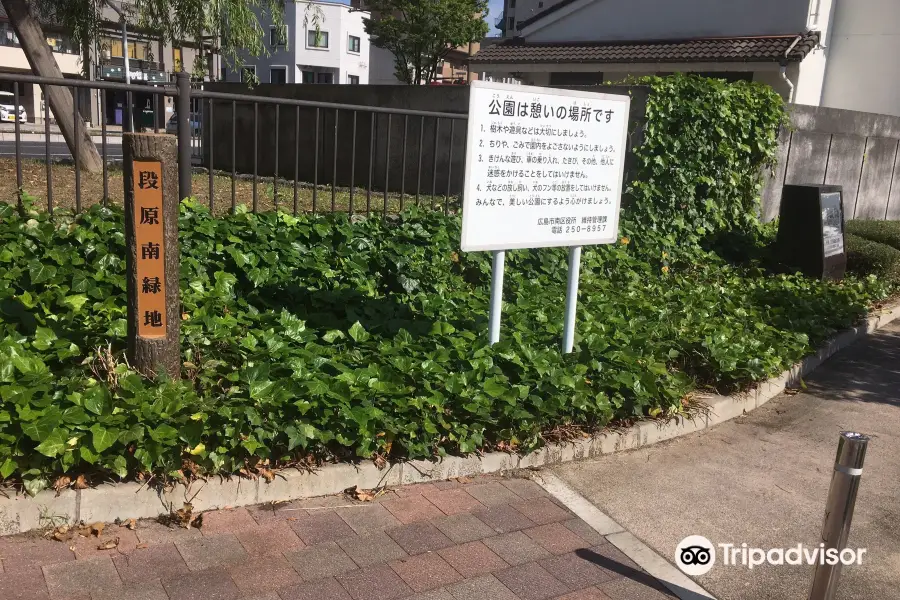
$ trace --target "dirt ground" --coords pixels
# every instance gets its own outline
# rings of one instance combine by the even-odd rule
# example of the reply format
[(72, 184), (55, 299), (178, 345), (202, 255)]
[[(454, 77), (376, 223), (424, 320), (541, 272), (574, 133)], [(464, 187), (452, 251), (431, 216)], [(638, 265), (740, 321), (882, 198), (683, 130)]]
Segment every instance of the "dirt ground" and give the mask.
[[(76, 209), (76, 173), (73, 164), (55, 163), (51, 165), (51, 186), (48, 187), (47, 166), (43, 161), (22, 160), (23, 192), (34, 198), (37, 205), (48, 209), (48, 191), (52, 199), (52, 210)], [(234, 206), (242, 204), (252, 209), (254, 202), (254, 183), (251, 177), (239, 175), (232, 181), (231, 174), (215, 173), (212, 182), (213, 210), (215, 214), (226, 214)], [(297, 212), (312, 212), (315, 199), (315, 212), (346, 212), (350, 209), (350, 189), (321, 186), (314, 190), (311, 184), (299, 182), (297, 186)], [(259, 212), (277, 209), (289, 212), (294, 210), (294, 181), (279, 179), (277, 189), (277, 203), (273, 178), (260, 178), (256, 184), (256, 205)], [(386, 202), (388, 213), (397, 213), (401, 208), (400, 194), (388, 194), (386, 201), (383, 192), (372, 191), (369, 198), (365, 189), (357, 187), (353, 192), (353, 213), (365, 213), (368, 205), (373, 213), (382, 213)], [(80, 172), (80, 207), (84, 209), (103, 200), (104, 196), (103, 174)], [(15, 158), (0, 158), (0, 201), (15, 203), (17, 196)], [(120, 206), (123, 202), (123, 173), (119, 165), (110, 165), (107, 175), (108, 202)], [(192, 188), (194, 196), (206, 205), (209, 201), (210, 193), (209, 172), (194, 172)], [(421, 195), (418, 200), (420, 205), (440, 208), (447, 204), (453, 210), (459, 200), (455, 197)], [(416, 204), (416, 196), (406, 193), (402, 200), (403, 207)]]

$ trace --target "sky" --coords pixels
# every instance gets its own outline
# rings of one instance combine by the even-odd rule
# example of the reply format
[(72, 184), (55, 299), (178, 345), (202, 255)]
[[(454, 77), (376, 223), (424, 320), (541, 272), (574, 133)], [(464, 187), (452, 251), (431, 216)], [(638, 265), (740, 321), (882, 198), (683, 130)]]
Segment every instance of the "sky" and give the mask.
[(498, 35), (499, 31), (494, 28), (494, 22), (499, 15), (503, 12), (503, 0), (489, 0), (489, 8), (488, 23), (491, 29), (489, 30), (488, 35)]

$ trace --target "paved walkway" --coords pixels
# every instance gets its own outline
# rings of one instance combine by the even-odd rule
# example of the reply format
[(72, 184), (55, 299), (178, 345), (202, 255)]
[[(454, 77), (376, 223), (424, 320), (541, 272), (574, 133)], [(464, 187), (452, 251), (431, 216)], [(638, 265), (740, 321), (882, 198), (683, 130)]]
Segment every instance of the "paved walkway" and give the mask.
[[(538, 600), (554, 598), (569, 600), (664, 600), (672, 597), (634, 563), (530, 479), (482, 477), (476, 479), (399, 487), (366, 504), (336, 497), (205, 513), (201, 529), (169, 528), (153, 521), (139, 522), (135, 531), (109, 524), (101, 536), (63, 543), (26, 535), (0, 539), (0, 600), (385, 600), (403, 597), (418, 600)], [(98, 546), (118, 537), (116, 549), (98, 550)]]
[[(838, 599), (900, 599), (900, 364), (900, 325), (894, 325), (832, 358), (807, 380), (807, 391), (792, 396), (782, 395), (750, 414), (710, 430), (637, 451), (552, 469), (558, 476), (667, 559), (673, 560), (677, 543), (690, 534), (704, 535), (714, 543), (743, 543), (764, 549), (818, 544), (839, 432), (852, 429), (871, 435), (848, 546), (868, 549), (862, 565), (843, 568)], [(813, 568), (808, 566), (764, 566), (751, 570), (717, 564), (710, 572), (696, 580), (720, 600), (807, 599)]]

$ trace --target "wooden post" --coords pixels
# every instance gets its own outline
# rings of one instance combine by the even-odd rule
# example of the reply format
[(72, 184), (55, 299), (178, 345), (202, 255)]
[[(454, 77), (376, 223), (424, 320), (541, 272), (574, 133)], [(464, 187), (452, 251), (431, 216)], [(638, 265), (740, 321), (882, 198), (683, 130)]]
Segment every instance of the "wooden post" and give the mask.
[(128, 358), (133, 368), (148, 377), (165, 374), (174, 379), (179, 378), (181, 369), (180, 344), (181, 307), (179, 297), (179, 261), (178, 222), (179, 208), (176, 140), (174, 136), (144, 133), (125, 133), (123, 137), (125, 205), (125, 220), (128, 311)]

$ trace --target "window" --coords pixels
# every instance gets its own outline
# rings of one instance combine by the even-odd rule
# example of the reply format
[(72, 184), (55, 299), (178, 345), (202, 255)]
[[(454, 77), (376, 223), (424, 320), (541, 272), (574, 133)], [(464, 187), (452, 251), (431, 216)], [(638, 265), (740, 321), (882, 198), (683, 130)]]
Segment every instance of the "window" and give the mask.
[(350, 84), (358, 85), (360, 83), (360, 79), (359, 76), (351, 75), (347, 75), (348, 79), (347, 83)]
[[(286, 46), (286, 31), (284, 36), (280, 36), (276, 27), (272, 26), (270, 28), (270, 40), (269, 42), (271, 46)], [(285, 24), (285, 30), (287, 27)]]
[(315, 83), (315, 72), (311, 71), (302, 71), (302, 83), (310, 84)]
[[(148, 60), (152, 53), (149, 42), (142, 42), (144, 41), (134, 42), (130, 41), (128, 45), (128, 55), (130, 59)], [(101, 39), (101, 47), (108, 49), (111, 57), (123, 57), (123, 46), (121, 38), (105, 37)]]
[(516, 6), (516, 0), (510, 0), (509, 5), (510, 8), (515, 8)]
[(509, 17), (508, 20), (508, 25), (507, 30), (510, 31), (514, 31), (515, 29), (515, 18), (513, 17)]
[(246, 65), (242, 67), (241, 74), (241, 82), (246, 83), (255, 79), (256, 71), (255, 65)]
[(270, 68), (270, 83), (277, 84), (285, 84), (288, 82), (286, 80), (287, 68), (283, 66), (274, 67), (274, 66)]
[(333, 84), (333, 74), (330, 72), (320, 72), (316, 74), (316, 83), (323, 84)]
[(361, 42), (360, 37), (350, 35), (348, 42), (348, 52), (355, 53), (360, 53), (361, 49)]
[(19, 47), (19, 42), (13, 27), (10, 23), (0, 23), (0, 45), (6, 46)]
[(173, 68), (175, 72), (181, 72), (183, 69), (182, 53), (182, 49), (180, 48), (173, 47)]
[(539, 1), (538, 4), (538, 8), (543, 8), (544, 4), (543, 1)]
[(307, 47), (312, 48), (318, 48), (327, 49), (329, 46), (329, 33), (326, 31), (321, 31), (317, 32), (314, 30), (309, 30), (307, 36)]

